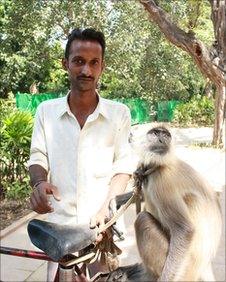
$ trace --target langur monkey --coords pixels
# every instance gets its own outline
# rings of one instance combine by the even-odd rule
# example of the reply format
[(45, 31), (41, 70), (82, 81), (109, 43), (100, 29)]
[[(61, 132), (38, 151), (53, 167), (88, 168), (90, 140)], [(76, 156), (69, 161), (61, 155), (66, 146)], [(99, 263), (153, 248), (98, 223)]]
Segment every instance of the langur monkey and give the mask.
[(201, 281), (214, 281), (214, 276), (212, 271), (211, 262), (215, 255), (221, 235), (221, 230), (222, 222), (220, 209), (216, 194), (210, 186), (193, 168), (183, 161), (177, 158), (173, 151), (171, 132), (163, 124), (159, 124), (151, 129), (147, 132), (145, 141), (142, 145), (141, 154), (141, 159), (134, 174), (134, 179), (137, 186), (141, 186), (143, 191), (145, 204), (145, 210), (139, 214), (135, 222), (135, 230), (138, 249), (143, 263), (143, 265), (137, 264), (131, 266), (121, 267), (112, 273), (107, 281)]
[(142, 261), (147, 273), (156, 280), (161, 281), (214, 281), (214, 276), (212, 270), (211, 262), (215, 255), (221, 235), (222, 222), (220, 209), (216, 194), (210, 186), (193, 168), (183, 161), (177, 158), (173, 151), (171, 132), (161, 123), (148, 131), (146, 135), (146, 140), (142, 146), (141, 160), (134, 175), (136, 181), (141, 184), (144, 196), (145, 206), (145, 211), (141, 212), (138, 216), (135, 223), (135, 229), (138, 248)]

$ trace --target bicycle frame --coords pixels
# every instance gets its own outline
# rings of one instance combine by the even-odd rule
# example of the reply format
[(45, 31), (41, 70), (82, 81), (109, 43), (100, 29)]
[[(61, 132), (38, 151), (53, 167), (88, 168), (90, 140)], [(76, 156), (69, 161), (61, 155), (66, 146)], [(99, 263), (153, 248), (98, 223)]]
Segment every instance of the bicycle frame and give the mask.
[(0, 253), (3, 254), (15, 256), (30, 258), (35, 259), (42, 260), (51, 261), (53, 260), (49, 257), (43, 252), (34, 251), (22, 249), (13, 248), (7, 247), (2, 247), (1, 245), (0, 249)]
[[(43, 252), (29, 250), (14, 248), (0, 246), (0, 253), (2, 254), (28, 258), (41, 260), (48, 261), (53, 261), (52, 259)], [(58, 261), (59, 265), (58, 270), (55, 277), (54, 282), (63, 281), (73, 282), (74, 270), (75, 270), (78, 276), (79, 275), (84, 274), (81, 270), (77, 265), (76, 263), (72, 263), (67, 266), (64, 265), (59, 262)], [(70, 258), (69, 261), (71, 260)]]
[[(82, 275), (82, 274), (86, 276), (82, 270), (83, 266), (80, 270), (78, 264), (83, 263), (83, 265), (88, 264), (94, 262), (97, 258), (99, 254), (98, 252), (94, 252), (93, 253), (91, 249), (90, 252), (80, 256), (74, 255), (75, 254), (68, 255), (62, 260), (57, 262), (59, 265), (54, 282), (64, 281), (71, 282), (74, 280), (75, 275)], [(2, 254), (15, 256), (41, 260), (54, 262), (55, 261), (43, 252), (21, 249), (0, 246), (0, 253)], [(134, 192), (129, 192), (122, 195), (116, 197), (116, 201), (117, 205), (117, 209), (126, 204), (132, 196)], [(93, 282), (104, 277), (109, 274), (99, 272), (90, 279)], [(112, 229), (121, 241), (124, 239), (121, 232), (117, 230), (117, 229), (113, 224)], [(85, 278), (83, 278), (83, 281), (89, 281)]]

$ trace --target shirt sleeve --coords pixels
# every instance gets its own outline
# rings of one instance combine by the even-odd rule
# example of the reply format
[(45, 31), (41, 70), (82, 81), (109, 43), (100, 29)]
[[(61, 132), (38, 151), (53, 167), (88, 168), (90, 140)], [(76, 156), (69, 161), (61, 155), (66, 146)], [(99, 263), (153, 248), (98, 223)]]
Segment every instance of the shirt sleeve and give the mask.
[(41, 104), (37, 109), (35, 117), (33, 130), (31, 143), (30, 154), (30, 158), (28, 161), (27, 166), (29, 167), (32, 165), (39, 165), (43, 167), (47, 172), (49, 171), (48, 158), (46, 142), (44, 126), (43, 119), (44, 121), (43, 108)]
[(129, 142), (129, 139), (131, 127), (131, 117), (129, 109), (126, 107), (123, 113), (120, 117), (118, 129), (115, 144), (115, 152), (113, 166), (113, 175), (120, 173), (132, 174), (135, 169), (136, 165), (132, 155), (132, 150), (131, 146)]

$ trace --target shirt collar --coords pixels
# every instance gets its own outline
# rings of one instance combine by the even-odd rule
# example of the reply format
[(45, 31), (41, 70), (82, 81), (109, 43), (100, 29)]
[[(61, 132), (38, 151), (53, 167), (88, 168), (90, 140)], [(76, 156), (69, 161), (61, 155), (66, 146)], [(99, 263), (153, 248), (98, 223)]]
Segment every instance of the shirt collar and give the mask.
[(101, 97), (100, 96), (97, 92), (99, 98), (99, 102), (98, 105), (99, 109), (99, 113), (107, 119), (111, 119), (112, 117), (110, 112), (109, 109), (108, 105), (107, 100)]
[[(97, 91), (97, 93), (99, 101), (96, 109), (95, 110), (93, 114), (95, 113), (95, 116), (97, 116), (100, 114), (106, 118), (109, 119), (111, 119), (111, 116), (108, 108), (106, 99), (102, 98), (99, 94)], [(59, 118), (65, 114), (65, 113), (69, 113), (67, 114), (72, 115), (68, 102), (68, 98), (69, 98), (70, 91), (69, 90), (66, 96), (62, 98), (63, 100), (61, 105), (58, 111), (56, 108), (57, 113), (57, 117), (59, 117)]]
[(55, 110), (57, 111), (57, 117), (59, 118), (65, 114), (67, 112), (69, 114), (71, 114), (70, 108), (69, 107), (68, 100), (70, 92), (69, 90), (66, 96), (62, 98), (62, 102), (59, 108)]

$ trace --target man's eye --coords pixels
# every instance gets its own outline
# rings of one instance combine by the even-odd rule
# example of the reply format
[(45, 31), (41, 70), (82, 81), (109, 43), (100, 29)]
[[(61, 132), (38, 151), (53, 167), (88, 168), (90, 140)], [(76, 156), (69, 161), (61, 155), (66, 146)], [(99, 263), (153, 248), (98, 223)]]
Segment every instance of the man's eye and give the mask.
[(92, 65), (94, 65), (94, 66), (99, 64), (99, 61), (95, 60), (96, 61), (92, 61)]
[(75, 59), (74, 61), (73, 59), (73, 63), (77, 64), (78, 65), (82, 65), (83, 64), (83, 60), (79, 59)]

